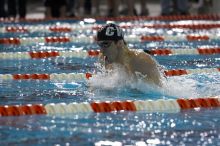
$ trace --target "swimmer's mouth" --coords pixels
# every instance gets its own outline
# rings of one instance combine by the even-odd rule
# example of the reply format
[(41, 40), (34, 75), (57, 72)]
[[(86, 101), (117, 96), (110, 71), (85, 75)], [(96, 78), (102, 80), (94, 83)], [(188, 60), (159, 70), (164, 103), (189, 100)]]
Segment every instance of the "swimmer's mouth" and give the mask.
[(107, 56), (104, 56), (104, 59), (105, 63), (109, 63), (109, 60)]
[(108, 59), (108, 57), (106, 56), (104, 56), (104, 61), (107, 61)]

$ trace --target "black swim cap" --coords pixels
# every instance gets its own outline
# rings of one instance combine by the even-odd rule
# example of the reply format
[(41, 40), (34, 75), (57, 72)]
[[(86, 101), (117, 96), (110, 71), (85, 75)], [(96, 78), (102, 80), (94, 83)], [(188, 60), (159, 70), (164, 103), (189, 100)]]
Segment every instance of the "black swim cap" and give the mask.
[(123, 40), (124, 38), (123, 30), (117, 25), (115, 24), (109, 23), (111, 24), (108, 24), (99, 29), (97, 33), (97, 41), (113, 40), (114, 41)]

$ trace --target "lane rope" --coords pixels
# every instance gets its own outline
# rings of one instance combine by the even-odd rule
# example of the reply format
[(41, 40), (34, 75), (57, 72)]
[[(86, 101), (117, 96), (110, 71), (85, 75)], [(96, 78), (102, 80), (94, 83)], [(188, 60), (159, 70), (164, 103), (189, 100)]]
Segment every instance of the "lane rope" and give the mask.
[[(63, 32), (69, 33), (67, 32), (81, 31), (96, 30), (102, 27), (100, 26), (102, 25), (94, 24), (88, 24), (81, 26), (77, 25), (79, 24), (75, 24), (67, 23), (66, 22), (61, 25), (63, 26), (51, 25), (22, 25), (24, 26), (16, 25), (8, 25), (4, 27), (0, 27), (0, 32), (3, 33), (21, 33), (44, 32), (54, 32), (58, 33)], [(169, 24), (162, 24), (164, 23), (158, 24), (148, 24), (144, 23), (134, 24), (119, 24), (120, 28), (131, 29), (135, 28), (138, 29), (150, 28), (157, 29), (171, 29), (175, 28), (184, 29), (211, 29), (220, 28), (220, 26), (219, 22), (212, 22), (202, 23), (198, 22), (194, 24), (177, 24), (173, 23)]]
[(24, 52), (1, 52), (0, 55), (0, 59), (40, 59), (44, 58), (59, 57), (57, 56), (64, 57), (70, 57), (83, 58), (92, 57), (96, 57), (98, 56), (100, 51), (98, 50), (91, 50), (87, 51), (85, 50), (76, 50), (74, 51), (42, 51)]
[[(54, 43), (71, 43), (69, 42), (76, 43), (94, 43), (96, 40), (95, 36), (89, 36), (81, 35), (79, 36), (72, 36), (70, 37), (66, 36), (62, 36), (56, 37), (58, 36), (48, 37), (28, 37), (18, 38), (14, 37), (8, 38), (0, 38), (0, 44), (9, 45), (24, 45), (40, 43), (45, 43), (49, 44)], [(186, 35), (180, 34), (182, 35), (173, 36), (175, 35), (167, 35), (161, 36), (157, 35), (153, 36), (152, 35), (146, 36), (137, 36), (131, 35), (125, 36), (126, 43), (127, 42), (131, 43), (134, 42), (139, 42), (158, 41), (202, 41), (215, 40), (219, 40), (219, 36), (214, 34), (208, 34), (210, 35), (204, 34), (205, 35), (199, 34), (190, 34)]]
[[(38, 59), (56, 57), (71, 57), (80, 58), (97, 57), (100, 53), (100, 51), (98, 50), (77, 50), (73, 51), (42, 51), (22, 52), (1, 52), (0, 55), (0, 59)], [(208, 48), (188, 49), (168, 49), (164, 48), (166, 49), (154, 49), (150, 50), (132, 49), (135, 51), (143, 51), (150, 54), (155, 56), (174, 55), (209, 55), (220, 54), (220, 48)]]
[(174, 99), (169, 99), (147, 100), (139, 100), (133, 101), (129, 100), (123, 101), (95, 101), (90, 103), (86, 102), (78, 103), (75, 102), (67, 104), (65, 103), (51, 103), (43, 105), (44, 104), (37, 104), (17, 105), (4, 105), (0, 106), (0, 116), (12, 116), (35, 115), (52, 115), (56, 114), (85, 113), (103, 113), (110, 112), (127, 111), (131, 112), (140, 111), (145, 111), (150, 113), (154, 112), (175, 113), (182, 112), (180, 111), (198, 108), (216, 108), (220, 107), (220, 98), (216, 96), (217, 97), (198, 98), (194, 98), (186, 99), (182, 98)]
[[(90, 77), (95, 76), (90, 73), (61, 73), (43, 74), (35, 73), (33, 74), (0, 74), (0, 79), (3, 80), (41, 80), (60, 81), (69, 80), (74, 81), (83, 81), (90, 78)], [(192, 74), (211, 73), (216, 73), (220, 72), (220, 68), (203, 68), (201, 69), (181, 69), (165, 70), (164, 73), (167, 77), (175, 76), (179, 76), (183, 75)]]

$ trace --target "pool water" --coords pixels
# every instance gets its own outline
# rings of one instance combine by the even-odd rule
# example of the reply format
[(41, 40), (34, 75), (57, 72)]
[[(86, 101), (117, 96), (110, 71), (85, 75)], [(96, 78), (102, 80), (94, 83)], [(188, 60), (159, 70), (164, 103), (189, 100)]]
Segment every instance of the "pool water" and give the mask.
[[(174, 112), (153, 112), (141, 111), (133, 112), (123, 111), (107, 113), (81, 113), (42, 115), (12, 116), (0, 117), (0, 145), (75, 145), (93, 145), (97, 146), (112, 145), (118, 146), (125, 145), (138, 145), (136, 146), (148, 145), (220, 145), (220, 121), (219, 108), (196, 108)], [(80, 58), (74, 57), (57, 57), (37, 59), (27, 59), (1, 58), (0, 68), (0, 74), (24, 74), (45, 73), (49, 74), (58, 73), (87, 73), (98, 74), (87, 80), (82, 80), (78, 81), (67, 79), (53, 81), (47, 80), (5, 80), (0, 78), (0, 105), (21, 105), (32, 104), (67, 103), (77, 102), (77, 103), (97, 101), (151, 100), (164, 99), (220, 97), (220, 77), (218, 72), (208, 73), (199, 73), (168, 77), (163, 79), (164, 86), (162, 88), (154, 87), (141, 81), (134, 82), (128, 78), (119, 70), (110, 74), (100, 73), (103, 69), (99, 66), (97, 57)], [(17, 37), (21, 38), (28, 37), (67, 36), (94, 36), (96, 31), (88, 29), (90, 25), (103, 24), (107, 22), (100, 22), (88, 23), (81, 21), (69, 21), (48, 21), (31, 23), (5, 22), (0, 25), (1, 29), (8, 26), (30, 26), (38, 28), (46, 28), (49, 26), (63, 26), (61, 25), (88, 27), (86, 30), (80, 28), (70, 32), (50, 32), (39, 29), (33, 32), (4, 32), (0, 33), (1, 38)], [(183, 55), (153, 56), (165, 70), (178, 69), (189, 69), (220, 68), (220, 54), (204, 55), (186, 54)], [(94, 49), (99, 49), (95, 43), (87, 42), (80, 40), (66, 43), (40, 43), (32, 42), (28, 44), (14, 45), (0, 44), (0, 52), (12, 52), (51, 51), (89, 50)], [(202, 41), (171, 40), (159, 41), (148, 41), (144, 42), (132, 41), (128, 42), (129, 47), (137, 49), (172, 48), (173, 49), (196, 49), (201, 47), (212, 48), (217, 48), (220, 44), (219, 39), (212, 39), (214, 40)], [(129, 29), (125, 31), (126, 35), (170, 35), (174, 37), (179, 35), (196, 34), (202, 34), (217, 35), (220, 30), (219, 28), (201, 30), (181, 29), (140, 29), (137, 25), (137, 28)], [(154, 21), (146, 20), (139, 22), (144, 23), (180, 23), (180, 21)], [(197, 23), (203, 23), (205, 21), (191, 20), (186, 22), (190, 24)], [(209, 20), (210, 23), (220, 23), (217, 21)], [(116, 22), (119, 24), (124, 24), (124, 22)], [(138, 20), (133, 23), (137, 24)]]

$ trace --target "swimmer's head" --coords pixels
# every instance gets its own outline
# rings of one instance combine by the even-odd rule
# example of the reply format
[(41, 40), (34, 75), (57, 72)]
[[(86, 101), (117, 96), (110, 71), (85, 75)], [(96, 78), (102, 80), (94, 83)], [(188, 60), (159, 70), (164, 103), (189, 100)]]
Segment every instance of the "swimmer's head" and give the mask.
[(120, 53), (123, 48), (122, 46), (126, 44), (124, 40), (124, 37), (122, 29), (117, 25), (111, 23), (109, 24), (108, 24), (99, 29), (97, 33), (97, 43), (99, 46), (100, 47), (100, 51), (104, 57), (105, 62), (106, 64), (110, 64), (117, 61), (121, 54)]
[(97, 41), (113, 41), (124, 40), (124, 36), (123, 31), (118, 25), (111, 23), (109, 24), (108, 24), (99, 29), (97, 33)]

